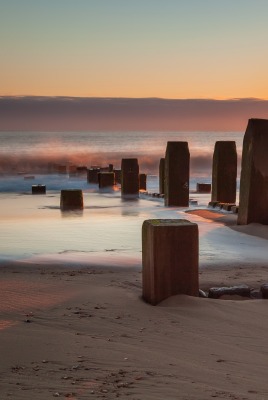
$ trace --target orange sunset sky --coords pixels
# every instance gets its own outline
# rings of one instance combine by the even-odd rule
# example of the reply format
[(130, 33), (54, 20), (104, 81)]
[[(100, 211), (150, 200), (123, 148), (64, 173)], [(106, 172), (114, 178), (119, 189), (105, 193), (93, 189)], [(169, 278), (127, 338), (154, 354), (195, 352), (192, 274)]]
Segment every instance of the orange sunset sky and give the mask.
[[(268, 49), (267, 45), (268, 29), (267, 19), (268, 11), (268, 0), (99, 0), (0, 0), (0, 46), (1, 50), (0, 91), (1, 100), (20, 96), (67, 96), (73, 98), (93, 97), (126, 98), (199, 99), (213, 99), (220, 100), (248, 98), (268, 99)], [(265, 103), (265, 109), (256, 114), (261, 117), (268, 117), (268, 109)], [(0, 129), (6, 129), (5, 126), (0, 125)]]

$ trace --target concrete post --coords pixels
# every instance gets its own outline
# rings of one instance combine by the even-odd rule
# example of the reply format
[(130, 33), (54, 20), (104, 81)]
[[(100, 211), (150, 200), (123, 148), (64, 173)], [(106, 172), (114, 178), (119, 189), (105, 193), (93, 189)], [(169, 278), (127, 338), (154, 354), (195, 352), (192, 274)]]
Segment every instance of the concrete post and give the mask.
[(139, 189), (141, 190), (145, 190), (146, 192), (147, 186), (147, 175), (145, 174), (139, 174)]
[(237, 158), (236, 145), (235, 141), (217, 141), (215, 144), (213, 157), (212, 178), (212, 190), (211, 201), (216, 201), (226, 203), (235, 203), (236, 199), (236, 189), (237, 167)]
[(181, 142), (168, 142), (167, 145), (165, 159), (165, 206), (175, 206), (184, 207), (189, 205), (189, 168), (190, 156), (187, 142)]
[(160, 220), (153, 219), (151, 220), (145, 220), (142, 227), (142, 264), (143, 296), (144, 300), (154, 305), (173, 295), (184, 294), (198, 297), (199, 291), (198, 260), (198, 225), (182, 219)]
[(128, 159), (122, 159), (121, 166), (121, 192), (123, 196), (126, 195), (138, 196), (139, 194), (139, 169), (138, 160), (135, 158), (130, 158)]
[(240, 184), (240, 197), (238, 213), (238, 219), (237, 224), (242, 225), (252, 223), (268, 224), (268, 140), (268, 120), (262, 119), (250, 119), (244, 136), (242, 158), (242, 164)]
[(164, 194), (165, 188), (165, 158), (161, 158), (160, 160), (159, 167), (159, 192), (160, 194)]
[(99, 180), (99, 188), (112, 187), (114, 186), (115, 182), (115, 176), (114, 172), (101, 172), (98, 174)]
[(60, 206), (61, 210), (68, 210), (83, 209), (83, 194), (82, 190), (78, 189), (68, 189), (66, 190), (61, 190)]

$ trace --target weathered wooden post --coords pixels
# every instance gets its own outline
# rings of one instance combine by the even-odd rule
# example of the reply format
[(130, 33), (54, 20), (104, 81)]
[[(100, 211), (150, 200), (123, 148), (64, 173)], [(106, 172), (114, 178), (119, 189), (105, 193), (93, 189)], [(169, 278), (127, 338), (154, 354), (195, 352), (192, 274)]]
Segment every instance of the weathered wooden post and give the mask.
[(197, 183), (196, 186), (196, 191), (199, 193), (211, 193), (211, 184), (207, 183)]
[(134, 196), (138, 196), (139, 194), (139, 169), (138, 160), (135, 158), (130, 158), (126, 159), (122, 159), (121, 166), (121, 192), (123, 196), (129, 195)]
[(154, 305), (173, 295), (184, 294), (198, 297), (199, 291), (198, 260), (198, 225), (182, 219), (163, 219), (161, 220), (153, 219), (151, 220), (145, 220), (142, 227), (142, 267), (143, 295), (144, 300)]
[(139, 189), (141, 190), (145, 190), (146, 192), (147, 186), (147, 175), (143, 173), (141, 174), (139, 174)]
[(99, 188), (113, 187), (115, 183), (115, 176), (114, 172), (101, 172), (98, 174), (99, 182)]
[(32, 194), (46, 194), (46, 185), (39, 184), (37, 185), (32, 185)]
[(62, 211), (68, 210), (83, 209), (83, 194), (82, 190), (78, 189), (68, 189), (66, 190), (61, 190), (60, 207)]
[(212, 176), (212, 190), (211, 201), (216, 201), (224, 203), (235, 203), (236, 199), (236, 189), (237, 167), (237, 156), (236, 145), (235, 141), (217, 141), (215, 144), (213, 157)]
[(87, 182), (89, 183), (93, 183), (98, 184), (98, 173), (100, 172), (100, 168), (91, 168), (87, 170)]
[(116, 185), (118, 182), (120, 185), (121, 181), (121, 169), (114, 169), (115, 177), (115, 181)]
[(182, 142), (179, 141), (175, 142), (168, 142), (167, 145), (165, 159), (165, 206), (175, 206), (184, 207), (189, 205), (189, 168), (190, 156), (187, 142)]
[(164, 194), (165, 188), (165, 158), (161, 158), (160, 160), (159, 167), (159, 192), (160, 194)]
[(268, 224), (268, 140), (268, 120), (264, 119), (249, 119), (243, 142), (242, 163), (240, 186), (240, 197), (238, 213), (238, 219), (237, 224), (242, 225), (252, 223)]

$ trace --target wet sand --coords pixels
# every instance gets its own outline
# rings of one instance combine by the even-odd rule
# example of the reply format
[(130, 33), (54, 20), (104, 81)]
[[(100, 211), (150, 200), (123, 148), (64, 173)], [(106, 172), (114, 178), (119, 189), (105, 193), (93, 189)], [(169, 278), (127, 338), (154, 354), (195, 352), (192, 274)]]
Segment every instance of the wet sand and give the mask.
[[(206, 400), (211, 398), (239, 400), (264, 399), (268, 397), (266, 337), (268, 326), (268, 300), (220, 300), (175, 296), (154, 307), (143, 302), (141, 298), (141, 267), (117, 267), (84, 268), (47, 265), (22, 266), (18, 263), (0, 268), (0, 333), (1, 337), (0, 346), (0, 387), (1, 399), (47, 399), (55, 397), (74, 399), (115, 399), (150, 400), (161, 399)], [(231, 265), (223, 261), (218, 269), (216, 265), (203, 266), (200, 270), (200, 288), (205, 289), (215, 286), (245, 283), (257, 288), (261, 283), (268, 282), (268, 267), (260, 264)], [(194, 210), (201, 218), (220, 218), (224, 229), (230, 229), (229, 215), (218, 215), (208, 210), (206, 214), (199, 210)], [(252, 233), (252, 227), (243, 227), (245, 231)]]

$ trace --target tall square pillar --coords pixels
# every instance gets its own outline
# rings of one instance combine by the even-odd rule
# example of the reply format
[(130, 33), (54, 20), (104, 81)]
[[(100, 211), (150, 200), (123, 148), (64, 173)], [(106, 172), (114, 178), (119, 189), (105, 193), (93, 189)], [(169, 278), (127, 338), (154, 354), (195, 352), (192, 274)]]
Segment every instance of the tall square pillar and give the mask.
[(161, 158), (160, 160), (159, 167), (159, 192), (160, 194), (164, 194), (165, 188), (165, 158)]
[(165, 159), (165, 206), (171, 206), (188, 207), (189, 203), (189, 170), (190, 156), (187, 142), (169, 142), (167, 143)]
[(236, 189), (237, 167), (237, 156), (236, 145), (235, 141), (217, 141), (215, 144), (213, 157), (212, 176), (212, 190), (211, 201), (216, 201), (224, 203), (236, 203)]
[(139, 194), (139, 167), (138, 160), (135, 158), (130, 158), (126, 159), (122, 159), (121, 164), (121, 192), (123, 196), (126, 195), (132, 195), (138, 196)]
[(249, 119), (243, 142), (242, 163), (240, 186), (240, 197), (238, 213), (238, 224), (242, 225), (252, 223), (268, 224), (268, 120), (262, 119)]

